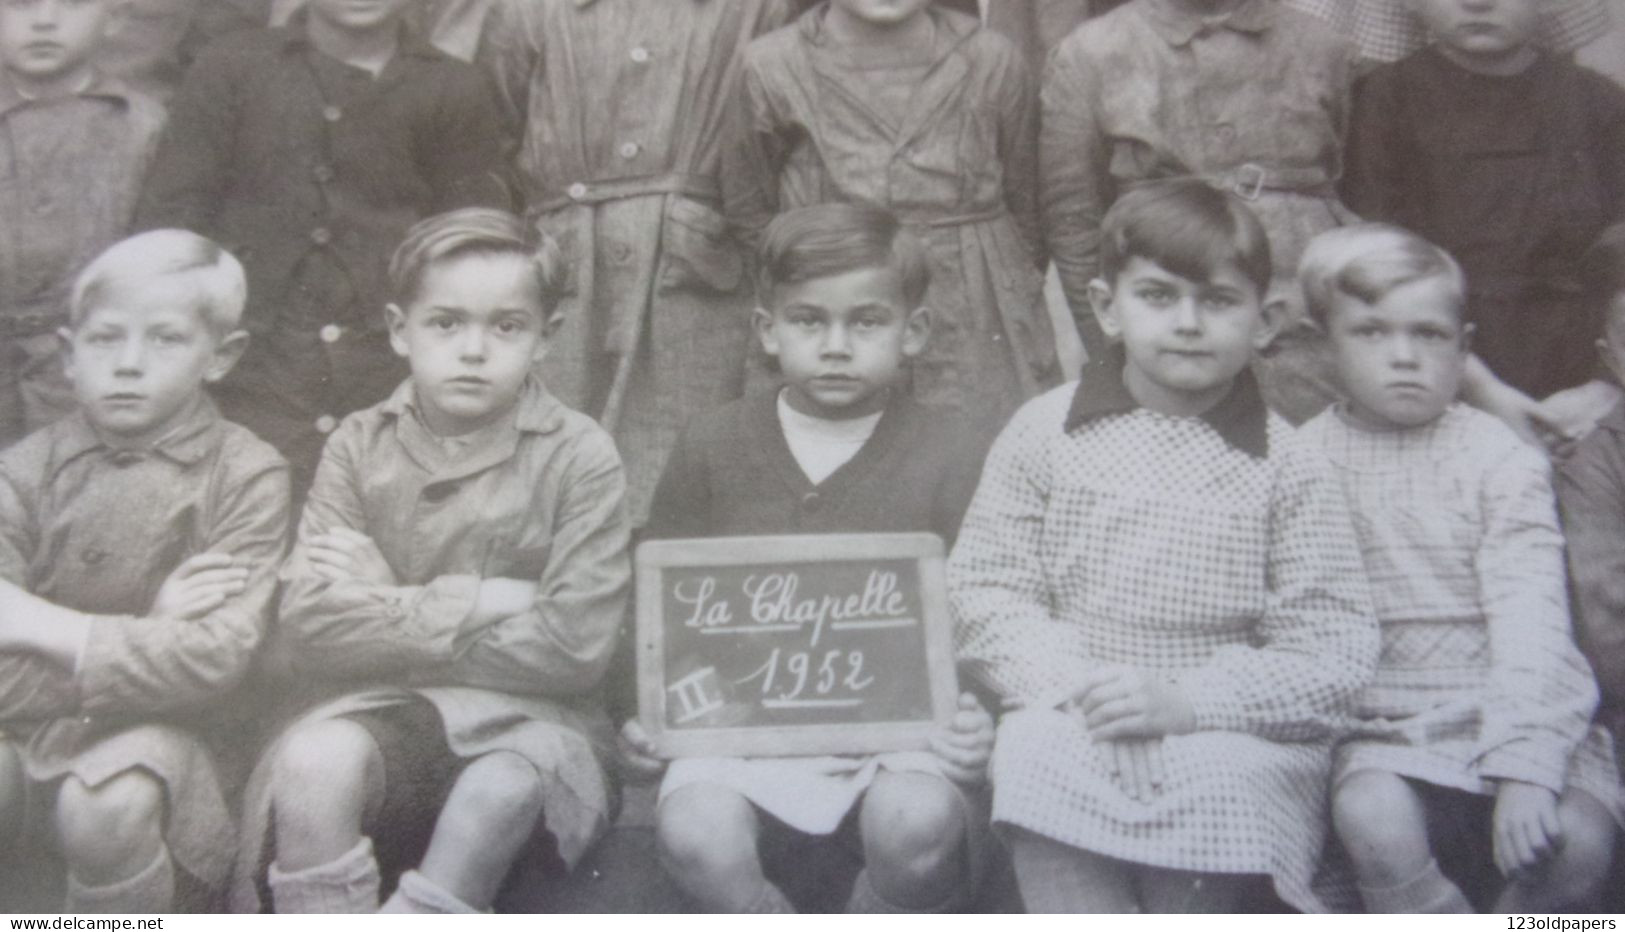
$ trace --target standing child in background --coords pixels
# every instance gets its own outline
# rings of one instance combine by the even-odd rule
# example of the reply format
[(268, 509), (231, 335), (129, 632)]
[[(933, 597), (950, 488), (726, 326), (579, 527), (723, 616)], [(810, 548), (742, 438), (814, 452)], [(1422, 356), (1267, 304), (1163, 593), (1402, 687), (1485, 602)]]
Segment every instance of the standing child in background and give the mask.
[(142, 196), (138, 225), (184, 227), (211, 235), (240, 253), (249, 275), (251, 297), (244, 324), (254, 337), (242, 363), (216, 391), (225, 413), (279, 448), (293, 464), (298, 491), (307, 488), (326, 436), (344, 414), (380, 401), (399, 383), (405, 371), (388, 349), (383, 307), (388, 252), (414, 221), (439, 211), (472, 204), (505, 206), (499, 119), (488, 87), (474, 67), (444, 55), (401, 27), (409, 1), (312, 0), (286, 27), (235, 32), (197, 59), (172, 105), (172, 117)]
[[(1625, 405), (1618, 405), (1557, 469), (1556, 487), (1561, 508), (1575, 608), (1576, 640), (1595, 674), (1600, 691), (1599, 722), (1609, 730), (1614, 740), (1616, 762), (1625, 773)], [(1616, 379), (1625, 378), (1625, 223), (1608, 228), (1582, 261), (1581, 278), (1588, 305), (1604, 320), (1598, 349), (1606, 366)], [(1611, 906), (1620, 908), (1622, 891), (1616, 888)], [(1625, 785), (1618, 789), (1625, 804)]]
[[(905, 367), (924, 350), (931, 324), (922, 303), (931, 277), (924, 247), (888, 212), (868, 205), (826, 204), (789, 211), (768, 225), (760, 252), (756, 328), (767, 354), (777, 359), (786, 385), (733, 403), (696, 420), (682, 435), (656, 491), (649, 531), (652, 537), (934, 531), (951, 544), (978, 474), (983, 448), (959, 416), (919, 404), (906, 390)], [(862, 865), (847, 908), (853, 912), (945, 912), (965, 909), (978, 888), (986, 812), (979, 789), (992, 739), (992, 721), (975, 699), (966, 693), (950, 728), (937, 733), (929, 752), (767, 759), (695, 758), (673, 762), (660, 790), (657, 830), (662, 863), (704, 910), (734, 912), (789, 912), (788, 882), (833, 858)], [(644, 730), (632, 719), (621, 732), (631, 759), (657, 770)]]
[(749, 335), (750, 288), (741, 253), (722, 220), (719, 172), (730, 139), (729, 110), (738, 91), (744, 44), (786, 21), (790, 0), (492, 0), (478, 56), (493, 77), (520, 145), (516, 158), (526, 216), (559, 243), (570, 271), (562, 306), (565, 320), (549, 368), (549, 385), (567, 405), (593, 416), (616, 438), (628, 471), (630, 517), (636, 527), (645, 523), (654, 486), (680, 427), (692, 416), (739, 396)]
[(387, 401), (347, 418), (329, 442), (302, 517), (296, 545), (285, 568), (278, 632), (307, 691), (345, 694), (302, 717), (263, 755), (250, 786), (232, 906), (247, 911), (263, 905), (262, 881), (277, 912), (372, 912), (397, 875), (400, 882), (382, 908), (391, 912), (465, 912), (489, 910), (513, 861), (531, 843), (572, 867), (608, 823), (611, 791), (597, 757), (611, 742), (599, 692), (630, 587), (622, 468), (608, 435), (554, 399), (532, 371), (552, 346), (560, 268), (556, 249), (507, 212), (467, 208), (413, 226), (390, 265), (390, 341), (413, 371)]
[(1060, 379), (1054, 336), (1043, 297), (1042, 246), (1038, 223), (1036, 99), (1019, 50), (971, 16), (933, 6), (933, 0), (830, 0), (810, 10), (794, 24), (756, 41), (746, 52), (741, 141), (723, 176), (727, 212), (753, 242), (778, 211), (828, 201), (863, 201), (885, 206), (922, 232), (931, 257), (932, 340), (910, 369), (911, 392), (923, 402), (965, 410), (991, 434), (1021, 403)]
[[(266, 627), (289, 524), (289, 474), (281, 457), (247, 431), (223, 420), (203, 388), (222, 377), (243, 351), (244, 276), (240, 265), (214, 243), (182, 230), (146, 233), (115, 245), (88, 265), (73, 288), (70, 325), (62, 333), (78, 410), (0, 454), (0, 756), (21, 759), (8, 796), (0, 795), (0, 826), (8, 826), (7, 854), (56, 850), (68, 864), (65, 912), (163, 913), (217, 908), (233, 849), (233, 833), (213, 755), (200, 736), (213, 709), (244, 675)], [(22, 825), (46, 833), (26, 843)]]
[(1578, 258), (1603, 228), (1625, 215), (1625, 92), (1605, 78), (1535, 46), (1542, 20), (1541, 0), (1408, 0), (1436, 39), (1432, 46), (1368, 74), (1357, 88), (1343, 192), (1351, 208), (1371, 219), (1397, 223), (1436, 243), (1461, 263), (1467, 278), (1467, 315), (1474, 326), (1473, 351), (1499, 379), (1543, 403), (1541, 418), (1548, 430), (1570, 437), (1586, 432), (1618, 399), (1619, 391), (1606, 380), (1591, 349), (1598, 331), (1578, 295)]
[(1382, 651), (1375, 677), (1356, 703), (1353, 728), (1337, 752), (1332, 795), (1334, 826), (1354, 864), (1363, 900), (1370, 912), (1569, 912), (1593, 908), (1610, 863), (1619, 808), (1615, 765), (1605, 732), (1589, 727), (1597, 696), (1594, 682), (1571, 637), (1557, 517), (1546, 460), (1496, 419), (1455, 402), (1468, 358), (1465, 285), (1460, 268), (1444, 251), (1401, 229), (1371, 223), (1328, 232), (1309, 244), (1300, 273), (1311, 313), (1327, 333), (1348, 399), (1304, 426), (1299, 437), (1335, 468), (1351, 504), (1381, 627)]
[(1050, 391), (1020, 410), (993, 447), (947, 570), (962, 663), (1005, 704), (991, 767), (994, 823), (1006, 831), (1023, 900), (1031, 912), (1235, 911), (1264, 879), (1288, 905), (1301, 910), (1326, 909), (1309, 888), (1325, 839), (1325, 796), (1332, 746), (1349, 700), (1370, 677), (1378, 636), (1357, 546), (1336, 477), (1264, 405), (1247, 364), (1255, 348), (1268, 339), (1282, 309), (1264, 303), (1272, 272), (1266, 233), (1240, 199), (1189, 179), (1145, 185), (1123, 196), (1106, 215), (1100, 239), (1101, 271), (1089, 289), (1103, 332), (1124, 345), (1088, 365), (1080, 382)]
[(1050, 251), (1086, 349), (1096, 359), (1106, 346), (1088, 310), (1090, 283), (1100, 275), (1102, 216), (1117, 198), (1141, 183), (1171, 176), (1199, 176), (1246, 199), (1268, 232), (1275, 267), (1268, 300), (1285, 301), (1290, 312), (1257, 368), (1268, 405), (1296, 424), (1318, 411), (1337, 394), (1319, 338), (1303, 320), (1294, 277), (1301, 248), (1314, 234), (1354, 219), (1336, 198), (1353, 65), (1352, 49), (1320, 21), (1267, 0), (1134, 0), (1082, 25), (1055, 48), (1044, 83), (1040, 148), (1044, 229)]
[(67, 323), (69, 286), (83, 265), (125, 233), (164, 118), (160, 106), (97, 70), (92, 62), (121, 18), (117, 0), (8, 0), (0, 5), (0, 449), (75, 409), (74, 395), (62, 372), (62, 352), (56, 332)]

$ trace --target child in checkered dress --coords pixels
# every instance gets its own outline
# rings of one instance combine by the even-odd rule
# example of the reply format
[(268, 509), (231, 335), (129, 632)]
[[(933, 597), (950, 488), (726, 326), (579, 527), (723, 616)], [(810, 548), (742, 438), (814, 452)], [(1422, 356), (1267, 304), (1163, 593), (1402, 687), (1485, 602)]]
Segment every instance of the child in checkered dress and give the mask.
[(1435, 246), (1399, 228), (1370, 224), (1324, 233), (1306, 251), (1301, 274), (1312, 313), (1328, 335), (1348, 399), (1306, 425), (1300, 438), (1332, 463), (1349, 498), (1381, 624), (1382, 651), (1375, 678), (1356, 703), (1354, 729), (1334, 759), (1333, 808), (1336, 830), (1354, 864), (1365, 906), (1373, 912), (1568, 911), (1591, 905), (1609, 867), (1618, 808), (1610, 740), (1591, 720), (1597, 697), (1595, 682), (1571, 636), (1561, 540), (1546, 460), (1498, 420), (1455, 402), (1468, 355), (1464, 276), (1454, 260)]
[(1370, 677), (1378, 637), (1357, 544), (1335, 476), (1264, 404), (1247, 364), (1253, 349), (1268, 338), (1282, 311), (1262, 299), (1272, 274), (1265, 230), (1239, 199), (1192, 179), (1151, 184), (1126, 194), (1106, 216), (1101, 237), (1102, 273), (1089, 292), (1103, 331), (1123, 345), (1087, 367), (1080, 381), (1028, 402), (996, 442), (948, 565), (961, 662), (1004, 702), (991, 771), (994, 823), (1008, 838), (1023, 898), (1031, 911), (1233, 911), (1264, 877), (1285, 902), (1304, 911), (1325, 908), (1309, 887), (1326, 833), (1325, 803), (1332, 744), (1349, 701)]

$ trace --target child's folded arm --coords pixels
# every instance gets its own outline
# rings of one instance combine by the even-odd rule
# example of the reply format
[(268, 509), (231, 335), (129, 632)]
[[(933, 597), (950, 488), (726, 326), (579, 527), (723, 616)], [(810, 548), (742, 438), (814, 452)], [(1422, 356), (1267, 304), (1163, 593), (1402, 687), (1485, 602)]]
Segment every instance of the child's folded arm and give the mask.
[(1608, 443), (1605, 456), (1601, 441), (1612, 438), (1606, 430), (1561, 466), (1556, 481), (1575, 601), (1575, 622), (1577, 638), (1594, 671), (1602, 696), (1612, 704), (1625, 707), (1625, 462), (1614, 443)]
[(1585, 735), (1597, 702), (1596, 684), (1572, 637), (1563, 562), (1563, 546), (1545, 460), (1536, 452), (1518, 445), (1493, 461), (1481, 493), (1485, 524), (1476, 559), (1480, 594), (1489, 634), (1492, 688), (1485, 693), (1479, 771), (1484, 776), (1532, 783), (1562, 793), (1571, 755)]
[(549, 560), (536, 587), (536, 598), (528, 610), (476, 630), (470, 639), (459, 639), (449, 679), (460, 684), (523, 693), (570, 696), (597, 686), (609, 665), (631, 585), (628, 524), (625, 514), (626, 483), (623, 468), (608, 435), (594, 434), (590, 442), (582, 444), (561, 491)]
[(1005, 707), (1051, 707), (1069, 698), (1076, 670), (1062, 644), (1066, 634), (1053, 615), (1039, 548), (1050, 481), (1042, 453), (1044, 431), (1058, 428), (1032, 415), (1045, 415), (1050, 409), (1030, 407), (1019, 413), (992, 447), (948, 565), (947, 576), (956, 628), (956, 647), (961, 666), (997, 694)]
[(235, 685), (244, 675), (268, 625), (275, 592), (276, 571), (286, 548), (290, 497), (288, 468), (279, 463), (223, 481), (230, 499), (220, 504), (200, 546), (205, 551), (226, 554), (249, 572), (244, 590), (201, 618), (193, 620), (124, 616), (94, 616), (78, 670), (79, 698), (83, 711), (154, 712), (177, 708), (215, 696)]
[(1349, 702), (1368, 682), (1375, 668), (1380, 637), (1362, 558), (1341, 488), (1327, 463), (1299, 445), (1277, 455), (1283, 456), (1270, 509), (1265, 608), (1252, 646), (1233, 646), (1218, 651), (1208, 664), (1177, 680), (1193, 706), (1198, 730), (1246, 731), (1275, 741), (1318, 740), (1337, 733)]
[(1094, 107), (1100, 96), (1099, 77), (1086, 60), (1088, 48), (1068, 43), (1059, 48), (1074, 50), (1072, 54), (1052, 54), (1042, 88), (1039, 155), (1039, 182), (1045, 240), (1088, 357), (1096, 360), (1104, 355), (1107, 345), (1091, 310), (1087, 285), (1098, 273), (1099, 230), (1111, 196), (1107, 171), (1110, 153)]
[(446, 664), (453, 658), (455, 638), (475, 606), (481, 580), (475, 575), (443, 575), (424, 585), (401, 585), (356, 578), (334, 580), (320, 573), (310, 559), (311, 540), (342, 528), (365, 534), (367, 525), (358, 488), (361, 429), (347, 420), (327, 443), (302, 515), (297, 542), (282, 570), (282, 587), (278, 620), (279, 648), (291, 653), (290, 663), (298, 669), (310, 672), (352, 675), (393, 673)]

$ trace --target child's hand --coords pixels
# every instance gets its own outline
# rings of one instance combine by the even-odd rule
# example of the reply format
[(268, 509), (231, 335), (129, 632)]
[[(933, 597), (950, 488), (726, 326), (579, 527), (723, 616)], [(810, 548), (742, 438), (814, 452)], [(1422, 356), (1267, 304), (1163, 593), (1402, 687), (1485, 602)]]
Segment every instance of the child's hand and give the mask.
[(330, 581), (337, 582), (352, 579), (384, 586), (398, 585), (394, 571), (371, 538), (351, 528), (339, 527), (329, 532), (313, 535), (308, 542), (306, 554), (314, 573)]
[(249, 573), (247, 568), (234, 565), (230, 555), (219, 553), (200, 553), (185, 560), (167, 576), (155, 597), (149, 614), (153, 617), (185, 621), (198, 620), (223, 605), (227, 599), (240, 595), (245, 589)]
[(1085, 726), (1096, 741), (1132, 738), (1149, 738), (1188, 733), (1195, 729), (1195, 715), (1188, 698), (1175, 686), (1137, 668), (1118, 665), (1107, 665), (1091, 670), (1078, 685), (1069, 704), (1082, 719)]
[(1562, 829), (1557, 812), (1557, 796), (1549, 789), (1521, 781), (1505, 780), (1500, 783), (1493, 814), (1495, 863), (1504, 876), (1511, 877), (1537, 867), (1547, 860), (1563, 844)]
[(995, 726), (991, 715), (971, 693), (962, 693), (959, 697), (957, 710), (946, 728), (938, 728), (930, 738), (929, 748), (937, 758), (945, 776), (957, 783), (972, 785), (985, 781), (987, 764), (991, 756), (995, 734)]
[(1162, 738), (1099, 741), (1095, 745), (1104, 756), (1107, 767), (1128, 796), (1137, 801), (1149, 803), (1160, 793), (1164, 781), (1163, 748)]
[(493, 577), (481, 580), (473, 609), (463, 623), (461, 630), (465, 634), (485, 628), (505, 618), (520, 614), (530, 609), (536, 599), (537, 587), (536, 582), (500, 577)]
[(617, 736), (617, 748), (623, 771), (628, 778), (637, 782), (648, 782), (659, 776), (667, 766), (667, 762), (659, 757), (655, 748), (647, 733), (636, 719), (631, 719), (624, 723)]

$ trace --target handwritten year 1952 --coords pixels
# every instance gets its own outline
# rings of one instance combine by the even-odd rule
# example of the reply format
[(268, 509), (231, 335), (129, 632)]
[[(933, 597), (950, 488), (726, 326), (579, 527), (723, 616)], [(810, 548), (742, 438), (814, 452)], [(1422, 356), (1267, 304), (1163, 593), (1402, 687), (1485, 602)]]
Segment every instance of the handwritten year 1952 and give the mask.
[(781, 684), (781, 690), (775, 698), (788, 700), (799, 698), (810, 684), (816, 695), (828, 695), (839, 685), (852, 692), (860, 692), (873, 683), (873, 677), (863, 674), (864, 655), (861, 650), (844, 651), (837, 649), (825, 651), (815, 669), (812, 653), (807, 651), (785, 652), (775, 646), (764, 664), (755, 671), (736, 682), (743, 684), (761, 678), (763, 696), (772, 696), (775, 684)]

